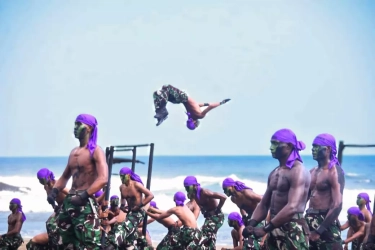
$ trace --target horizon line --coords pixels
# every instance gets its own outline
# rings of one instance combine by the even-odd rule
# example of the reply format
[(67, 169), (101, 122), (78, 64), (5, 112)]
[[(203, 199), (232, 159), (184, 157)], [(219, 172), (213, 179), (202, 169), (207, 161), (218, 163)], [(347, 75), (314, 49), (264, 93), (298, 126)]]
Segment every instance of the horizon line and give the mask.
[[(154, 159), (156, 157), (237, 157), (256, 156), (270, 156), (271, 158), (271, 155), (267, 154), (258, 154), (238, 155), (234, 155), (230, 154), (226, 155), (209, 155), (211, 154), (203, 155), (197, 155), (189, 154), (187, 155), (154, 155)], [(70, 156), (61, 156), (63, 155), (57, 156), (8, 156), (1, 156), (0, 154), (0, 158), (62, 158), (66, 158)], [(375, 154), (346, 154), (342, 157), (349, 156), (375, 156)], [(149, 155), (147, 154), (140, 154), (136, 156), (139, 157), (149, 157)], [(312, 156), (309, 154), (299, 154), (302, 156)], [(118, 157), (128, 157), (122, 155)]]

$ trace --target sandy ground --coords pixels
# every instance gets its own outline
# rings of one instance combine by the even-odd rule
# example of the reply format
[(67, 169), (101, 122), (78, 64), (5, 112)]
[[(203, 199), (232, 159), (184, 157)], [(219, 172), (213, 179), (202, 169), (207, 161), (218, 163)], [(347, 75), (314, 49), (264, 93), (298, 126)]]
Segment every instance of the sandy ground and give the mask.
[[(27, 238), (24, 238), (24, 244), (20, 245), (22, 246), (17, 249), (21, 250), (26, 250), (26, 245), (29, 241), (31, 239)], [(217, 250), (221, 250), (223, 247), (226, 248), (232, 248), (231, 246), (227, 246), (221, 245), (216, 247)], [(157, 244), (155, 241), (153, 245), (155, 248), (156, 249)]]

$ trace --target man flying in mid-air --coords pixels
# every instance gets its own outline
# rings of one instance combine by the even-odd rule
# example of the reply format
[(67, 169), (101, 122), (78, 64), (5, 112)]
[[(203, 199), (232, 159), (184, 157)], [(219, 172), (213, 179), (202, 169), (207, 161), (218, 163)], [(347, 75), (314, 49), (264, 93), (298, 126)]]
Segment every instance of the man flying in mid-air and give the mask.
[[(167, 119), (168, 113), (166, 106), (168, 101), (175, 104), (183, 103), (187, 111), (188, 119), (186, 125), (188, 129), (193, 130), (200, 125), (198, 119), (203, 119), (209, 111), (231, 100), (232, 99), (226, 99), (220, 102), (210, 103), (198, 103), (186, 94), (186, 92), (180, 90), (170, 85), (164, 85), (161, 90), (158, 90), (153, 93), (153, 96), (156, 116), (155, 114), (154, 118), (158, 120), (156, 126), (159, 126), (163, 121)], [(200, 107), (208, 107), (202, 111)]]

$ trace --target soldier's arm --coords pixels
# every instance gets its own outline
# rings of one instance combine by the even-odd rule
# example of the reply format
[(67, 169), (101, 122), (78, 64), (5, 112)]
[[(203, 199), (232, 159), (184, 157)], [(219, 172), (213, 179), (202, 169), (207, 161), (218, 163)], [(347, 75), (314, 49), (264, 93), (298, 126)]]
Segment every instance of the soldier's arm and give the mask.
[(255, 209), (251, 218), (250, 225), (251, 226), (256, 226), (256, 225), (267, 217), (267, 214), (269, 210), (272, 193), (272, 191), (269, 186), (271, 176), (275, 170), (274, 170), (269, 174), (267, 187), (266, 191), (261, 200)]
[(211, 191), (207, 189), (203, 189), (202, 192), (206, 197), (215, 198), (213, 199), (218, 199), (220, 200), (218, 206), (217, 205), (217, 210), (221, 210), (222, 206), (223, 206), (227, 198), (226, 196), (220, 193), (214, 192)]
[(138, 191), (145, 195), (145, 199), (143, 200), (142, 205), (145, 205), (149, 203), (154, 197), (153, 193), (141, 184), (137, 182), (136, 181), (136, 185), (135, 186)]
[(359, 230), (345, 240), (344, 239), (344, 244), (346, 244), (353, 241), (358, 238), (363, 236), (364, 234), (365, 236), (365, 225), (362, 225)]
[(67, 183), (72, 175), (71, 170), (69, 166), (69, 160), (72, 154), (74, 149), (73, 149), (70, 154), (68, 161), (68, 162), (62, 175), (56, 182), (53, 187), (54, 188), (55, 188), (59, 191), (60, 191), (65, 188)]
[(104, 151), (98, 146), (97, 146), (94, 152), (93, 157), (95, 164), (97, 174), (97, 178), (95, 180), (91, 185), (86, 191), (89, 196), (93, 195), (95, 193), (106, 185), (108, 181), (108, 168), (105, 157)]

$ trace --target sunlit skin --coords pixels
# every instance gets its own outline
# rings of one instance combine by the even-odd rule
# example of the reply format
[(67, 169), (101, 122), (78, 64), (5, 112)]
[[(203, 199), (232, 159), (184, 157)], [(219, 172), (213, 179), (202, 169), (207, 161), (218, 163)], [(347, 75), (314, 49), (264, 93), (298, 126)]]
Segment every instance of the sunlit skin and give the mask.
[(365, 222), (367, 223), (371, 222), (372, 215), (371, 214), (367, 209), (366, 206), (366, 200), (359, 196), (358, 195), (356, 202), (356, 203), (363, 214), (365, 218)]

